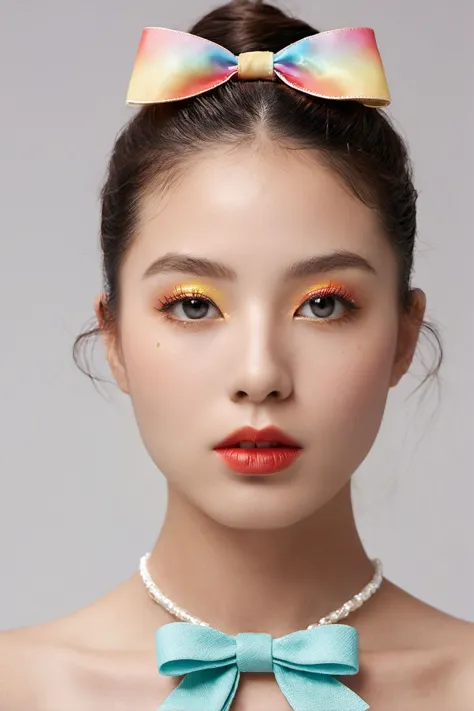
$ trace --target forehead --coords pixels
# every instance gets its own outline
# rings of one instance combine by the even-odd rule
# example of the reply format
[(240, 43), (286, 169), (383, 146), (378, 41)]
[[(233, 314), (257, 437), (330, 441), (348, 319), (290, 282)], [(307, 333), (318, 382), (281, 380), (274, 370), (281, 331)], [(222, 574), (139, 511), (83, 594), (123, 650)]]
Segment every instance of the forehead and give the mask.
[(164, 252), (175, 250), (225, 259), (248, 257), (266, 261), (291, 260), (337, 249), (356, 250), (373, 261), (391, 259), (391, 254), (375, 212), (361, 202), (334, 172), (322, 164), (311, 151), (278, 149), (268, 146), (212, 150), (185, 167), (178, 181), (163, 195), (158, 192), (149, 194), (143, 199), (137, 232), (136, 257), (142, 264)]

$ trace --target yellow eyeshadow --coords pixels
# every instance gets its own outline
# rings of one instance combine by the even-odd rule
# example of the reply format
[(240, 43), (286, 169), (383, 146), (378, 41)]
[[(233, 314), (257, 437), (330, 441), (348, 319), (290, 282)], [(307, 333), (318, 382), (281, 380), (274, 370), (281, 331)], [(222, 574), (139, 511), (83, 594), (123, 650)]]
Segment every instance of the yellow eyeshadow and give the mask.
[(190, 296), (190, 297), (194, 294), (203, 298), (207, 297), (213, 301), (222, 311), (228, 312), (228, 308), (227, 301), (224, 294), (218, 289), (205, 283), (195, 282), (190, 282), (176, 285), (171, 292), (173, 294), (177, 294), (182, 295), (183, 298)]

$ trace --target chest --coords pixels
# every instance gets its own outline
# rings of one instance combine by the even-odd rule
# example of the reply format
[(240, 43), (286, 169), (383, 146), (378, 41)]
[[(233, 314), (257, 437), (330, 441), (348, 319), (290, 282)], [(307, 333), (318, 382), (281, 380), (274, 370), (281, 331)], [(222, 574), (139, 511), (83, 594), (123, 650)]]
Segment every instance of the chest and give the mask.
[[(89, 668), (85, 673), (73, 674), (66, 683), (54, 686), (43, 711), (62, 711), (66, 708), (70, 711), (123, 711), (157, 711), (166, 698), (180, 682), (181, 678), (164, 677), (153, 671), (130, 673), (124, 670), (119, 674), (101, 672)], [(337, 677), (342, 682), (365, 700), (370, 706), (371, 711), (445, 711), (450, 708), (448, 686), (443, 676), (435, 673), (416, 673), (407, 669), (392, 669), (390, 673), (385, 669), (361, 665), (359, 674), (353, 677)], [(266, 673), (242, 673), (237, 691), (229, 711), (293, 711), (272, 674)], [(218, 709), (206, 708), (206, 711), (222, 711)], [(319, 710), (315, 699), (314, 711)]]

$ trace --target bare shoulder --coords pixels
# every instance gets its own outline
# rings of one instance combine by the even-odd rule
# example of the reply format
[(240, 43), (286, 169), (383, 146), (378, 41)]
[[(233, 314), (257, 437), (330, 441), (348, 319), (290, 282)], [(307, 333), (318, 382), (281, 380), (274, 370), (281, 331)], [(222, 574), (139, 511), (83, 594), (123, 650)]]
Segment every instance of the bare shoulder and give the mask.
[(29, 704), (34, 709), (35, 686), (32, 676), (36, 668), (36, 664), (31, 664), (35, 651), (29, 642), (27, 629), (22, 629), (4, 631), (0, 632), (0, 711), (15, 711), (28, 708)]
[(474, 711), (474, 623), (468, 622), (463, 622), (455, 627), (457, 627), (454, 633), (453, 644), (453, 656), (452, 673), (450, 676), (450, 693), (452, 700), (452, 707), (464, 711)]
[(0, 632), (0, 711), (34, 711), (38, 708), (42, 708), (47, 704), (45, 679), (51, 678), (51, 673), (56, 664), (55, 646), (50, 640), (48, 624), (45, 624)]
[(409, 593), (386, 579), (378, 599), (374, 596), (372, 611), (376, 613), (378, 621), (377, 626), (371, 625), (367, 634), (360, 637), (366, 653), (361, 652), (361, 660), (365, 662), (365, 675), (374, 699), (374, 708), (386, 708), (387, 697), (393, 696), (396, 704), (404, 693), (402, 708), (435, 711), (448, 709), (454, 711), (474, 711), (474, 623), (454, 616), (435, 607)]
[(445, 699), (447, 707), (461, 711), (474, 711), (474, 622), (464, 620), (438, 610), (431, 608), (426, 619), (427, 626), (431, 628), (433, 637), (432, 641), (433, 661), (431, 672), (425, 675), (425, 691), (439, 689), (441, 698)]
[(445, 708), (449, 708), (458, 711), (474, 711), (474, 623), (460, 619), (438, 611), (438, 630), (435, 634), (439, 635), (438, 639), (433, 638), (434, 643), (427, 654), (427, 665), (424, 672), (420, 677), (421, 684), (420, 688), (426, 698), (443, 699)]

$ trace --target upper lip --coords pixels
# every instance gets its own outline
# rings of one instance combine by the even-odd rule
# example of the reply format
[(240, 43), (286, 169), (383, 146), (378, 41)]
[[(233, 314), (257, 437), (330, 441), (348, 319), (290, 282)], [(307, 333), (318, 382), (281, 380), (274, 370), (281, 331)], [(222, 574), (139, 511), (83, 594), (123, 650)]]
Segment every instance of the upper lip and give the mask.
[(223, 440), (217, 444), (214, 448), (221, 448), (234, 446), (242, 442), (272, 442), (291, 447), (302, 448), (301, 444), (278, 428), (274, 426), (268, 426), (260, 430), (254, 428), (249, 426), (245, 426), (236, 430)]

